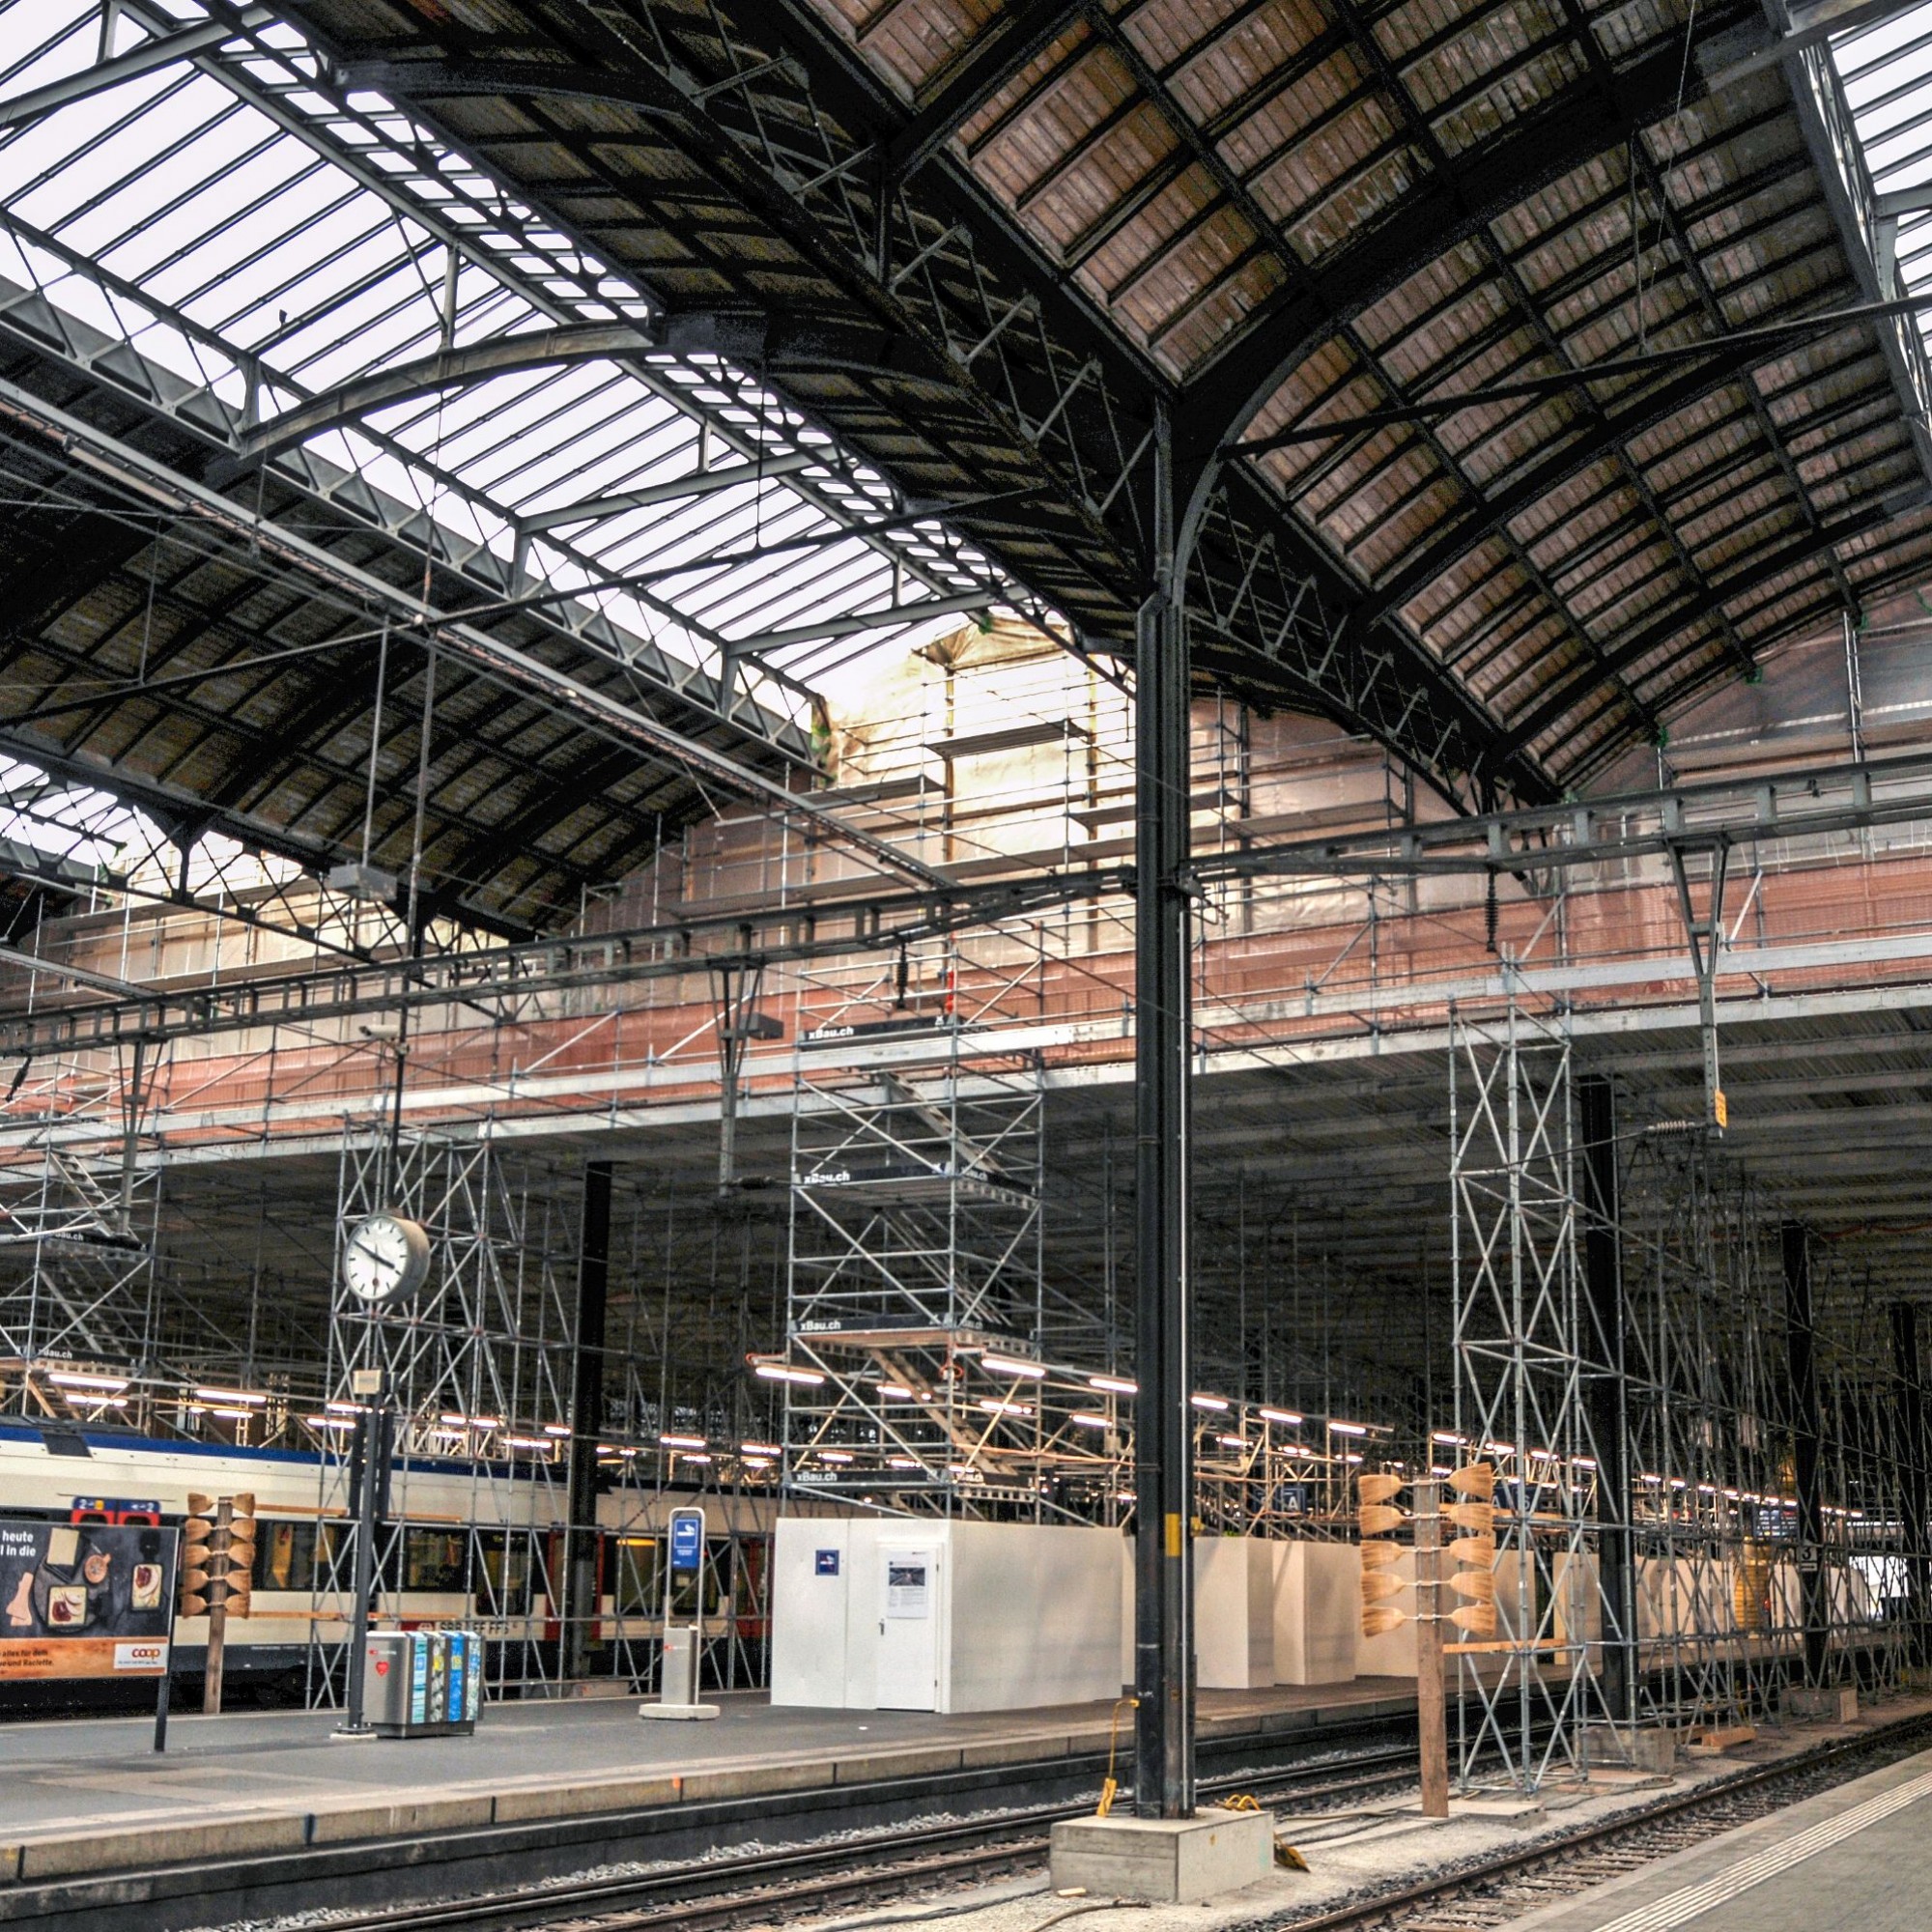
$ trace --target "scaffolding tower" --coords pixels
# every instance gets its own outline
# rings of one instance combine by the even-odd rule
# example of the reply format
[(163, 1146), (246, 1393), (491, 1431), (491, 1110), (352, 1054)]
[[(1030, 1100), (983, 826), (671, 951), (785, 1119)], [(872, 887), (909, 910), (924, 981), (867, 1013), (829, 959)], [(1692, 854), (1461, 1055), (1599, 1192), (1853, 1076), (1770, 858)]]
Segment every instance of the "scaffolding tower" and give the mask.
[[(487, 1135), (468, 1139), (348, 1131), (341, 1153), (336, 1256), (328, 1334), (328, 1398), (322, 1426), (332, 1438), (322, 1463), (308, 1685), (311, 1705), (340, 1700), (355, 1573), (352, 1443), (362, 1404), (354, 1391), (356, 1371), (382, 1371), (396, 1427), (392, 1478), (377, 1534), (374, 1569), (382, 1587), (473, 1594), (486, 1645), (491, 1694), (537, 1694), (559, 1679), (566, 1651), (564, 1617), (594, 1616), (596, 1606), (566, 1604), (562, 1571), (574, 1341), (574, 1235), (550, 1196), (507, 1176)], [(363, 1302), (345, 1286), (340, 1264), (343, 1241), (360, 1221), (382, 1209), (417, 1221), (430, 1237), (432, 1272), (406, 1306)]]
[(22, 1066), (15, 1103), (38, 1122), (28, 1136), (0, 1162), (0, 1406), (15, 1412), (79, 1422), (96, 1419), (147, 1423), (158, 1391), (151, 1379), (162, 1354), (164, 1315), (157, 1296), (156, 1247), (161, 1188), (159, 1164), (141, 1159), (142, 1132), (155, 1089), (140, 1047), (115, 1054), (111, 1065), (63, 1055)]
[(1788, 1688), (1849, 1685), (1883, 1693), (1925, 1660), (1932, 1563), (1926, 1416), (1914, 1309), (1875, 1307), (1854, 1277), (1728, 1159), (1704, 1121), (1674, 1118), (1599, 1074), (1576, 1080), (1563, 1019), (1529, 1014), (1512, 1003), (1499, 1018), (1453, 1024), (1451, 1091), (1456, 1426), (1435, 1435), (1437, 1458), (1494, 1463), (1498, 1636), (1460, 1647), (1463, 1778), (1534, 1788), (1605, 1751), (1628, 1757), (1634, 1725), (1689, 1732), (1775, 1715)]
[(1596, 1473), (1602, 1465), (1585, 1385), (1614, 1366), (1594, 1357), (1580, 1299), (1570, 1042), (1564, 1030), (1511, 1004), (1498, 1021), (1452, 1020), (1450, 1109), (1456, 1397), (1453, 1432), (1434, 1444), (1445, 1466), (1459, 1461), (1494, 1464), (1496, 1636), (1448, 1644), (1459, 1685), (1460, 1772), (1465, 1787), (1500, 1776), (1518, 1789), (1536, 1790), (1551, 1776), (1581, 1774), (1597, 1700), (1590, 1639), (1605, 1636), (1596, 1564)]
[(785, 1483), (791, 1495), (913, 1512), (1041, 1517), (1061, 1511), (1039, 1477), (1048, 1433), (1043, 1404), (1031, 1397), (1052, 1345), (1042, 1258), (1042, 1070), (1033, 1058), (965, 1062), (952, 1014), (911, 1018), (902, 1035), (924, 1037), (934, 1057), (923, 1065), (893, 1064), (854, 1077), (815, 1077), (802, 1042), (792, 1116), (786, 1358), (769, 1367), (784, 1384)]

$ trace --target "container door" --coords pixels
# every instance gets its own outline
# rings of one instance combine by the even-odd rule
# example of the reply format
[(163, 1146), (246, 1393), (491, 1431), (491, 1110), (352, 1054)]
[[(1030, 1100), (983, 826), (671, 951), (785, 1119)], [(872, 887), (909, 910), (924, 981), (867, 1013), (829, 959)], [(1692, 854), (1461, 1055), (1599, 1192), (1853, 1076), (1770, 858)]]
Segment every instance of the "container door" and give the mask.
[(935, 1545), (880, 1548), (880, 1632), (877, 1669), (877, 1702), (879, 1709), (936, 1710), (938, 1670), (939, 1550)]

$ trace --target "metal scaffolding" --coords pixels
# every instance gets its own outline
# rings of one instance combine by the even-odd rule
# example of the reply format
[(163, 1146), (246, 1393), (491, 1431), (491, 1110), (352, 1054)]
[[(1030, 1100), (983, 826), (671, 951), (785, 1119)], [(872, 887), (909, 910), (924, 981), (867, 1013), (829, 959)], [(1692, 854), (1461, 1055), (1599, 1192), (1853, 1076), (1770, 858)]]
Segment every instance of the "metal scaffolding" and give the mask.
[(1497, 1637), (1460, 1647), (1463, 1779), (1533, 1789), (1604, 1754), (1629, 1757), (1634, 1727), (1649, 1723), (1687, 1733), (1773, 1715), (1791, 1687), (1895, 1690), (1924, 1654), (1926, 1577), (1932, 1571), (1927, 1446), (1915, 1319), (1905, 1305), (1883, 1306), (1724, 1156), (1706, 1121), (1665, 1118), (1600, 1074), (1575, 1079), (1565, 1023), (1512, 1008), (1500, 1021), (1456, 1024), (1450, 1087), (1457, 1386), (1454, 1429), (1435, 1434), (1436, 1454), (1495, 1464)]
[[(330, 1305), (327, 1405), (316, 1427), (332, 1440), (322, 1464), (308, 1690), (311, 1704), (336, 1701), (345, 1659), (341, 1634), (353, 1602), (354, 1534), (336, 1531), (353, 1514), (351, 1437), (362, 1404), (354, 1391), (356, 1371), (381, 1370), (396, 1423), (394, 1466), (374, 1553), (382, 1589), (473, 1594), (486, 1641), (491, 1694), (540, 1692), (560, 1676), (565, 1608), (558, 1526), (564, 1522), (574, 1338), (570, 1276), (575, 1237), (549, 1193), (533, 1191), (506, 1174), (488, 1138), (349, 1134), (341, 1154), (337, 1253)], [(381, 1208), (417, 1221), (429, 1236), (433, 1260), (429, 1278), (406, 1306), (364, 1303), (346, 1287), (339, 1263), (347, 1233)]]
[[(962, 1062), (950, 1010), (904, 1023), (932, 1041), (932, 1064), (891, 1066), (858, 1078), (815, 1079), (802, 1052), (793, 1107), (786, 1331), (784, 1444), (787, 1489), (797, 1496), (850, 1501), (858, 1491), (883, 1507), (964, 1514), (1057, 1514), (1037, 1478), (1047, 1439), (1042, 1405), (1026, 1397), (1053, 1345), (1042, 1260), (1042, 1077), (1034, 1061)], [(865, 1445), (864, 1468), (852, 1474), (856, 1444)]]
[[(96, 1419), (147, 1421), (156, 1391), (132, 1379), (158, 1363), (171, 1323), (161, 1303), (156, 1258), (162, 1170), (141, 1156), (143, 1124), (153, 1106), (154, 1085), (142, 1050), (130, 1047), (102, 1064), (62, 1056), (22, 1065), (14, 1096), (40, 1120), (33, 1134), (0, 1165), (0, 1408), (73, 1421)], [(31, 1074), (34, 1085), (23, 1096), (17, 1092)]]
[(1450, 1095), (1455, 1392), (1454, 1432), (1435, 1447), (1498, 1468), (1494, 1498), (1496, 1636), (1446, 1646), (1458, 1664), (1461, 1776), (1465, 1786), (1492, 1776), (1499, 1761), (1506, 1781), (1533, 1791), (1553, 1774), (1580, 1772), (1595, 1700), (1588, 1641), (1595, 1621), (1594, 1478), (1600, 1463), (1585, 1393), (1590, 1351), (1580, 1300), (1570, 1043), (1564, 1032), (1510, 1005), (1499, 1023), (1456, 1022), (1452, 1034)]

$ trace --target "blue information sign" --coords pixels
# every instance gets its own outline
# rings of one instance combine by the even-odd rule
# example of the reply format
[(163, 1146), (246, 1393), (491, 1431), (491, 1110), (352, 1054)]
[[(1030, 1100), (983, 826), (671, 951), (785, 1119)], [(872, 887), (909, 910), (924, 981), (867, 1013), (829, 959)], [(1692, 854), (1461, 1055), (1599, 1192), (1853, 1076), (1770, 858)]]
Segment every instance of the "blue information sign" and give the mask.
[(814, 1575), (835, 1577), (839, 1574), (839, 1562), (840, 1552), (836, 1548), (821, 1548), (814, 1551)]
[(673, 1572), (687, 1573), (700, 1569), (703, 1532), (702, 1520), (695, 1515), (679, 1515), (673, 1517), (670, 1527), (670, 1567)]

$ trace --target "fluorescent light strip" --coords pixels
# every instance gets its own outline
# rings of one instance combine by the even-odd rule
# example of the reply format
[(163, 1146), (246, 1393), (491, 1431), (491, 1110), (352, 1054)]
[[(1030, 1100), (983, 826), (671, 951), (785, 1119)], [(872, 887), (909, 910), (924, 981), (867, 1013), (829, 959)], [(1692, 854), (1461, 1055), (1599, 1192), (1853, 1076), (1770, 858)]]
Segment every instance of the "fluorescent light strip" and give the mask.
[(994, 1353), (987, 1352), (980, 1355), (981, 1366), (992, 1373), (1016, 1378), (1042, 1379), (1047, 1373), (1045, 1367), (1037, 1363)]

